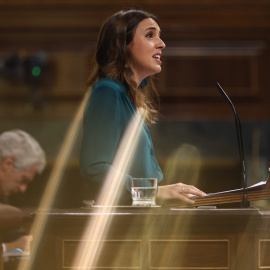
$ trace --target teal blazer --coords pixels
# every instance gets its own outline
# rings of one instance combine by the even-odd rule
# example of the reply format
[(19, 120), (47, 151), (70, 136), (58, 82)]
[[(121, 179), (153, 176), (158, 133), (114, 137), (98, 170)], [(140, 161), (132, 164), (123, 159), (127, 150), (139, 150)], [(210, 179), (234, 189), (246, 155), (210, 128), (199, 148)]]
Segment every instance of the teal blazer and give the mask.
[[(80, 154), (80, 171), (83, 178), (84, 178), (89, 189), (93, 183), (102, 183), (105, 179), (109, 171), (112, 167), (116, 152), (123, 136), (133, 116), (137, 111), (136, 107), (132, 103), (127, 95), (127, 90), (125, 86), (109, 78), (105, 78), (98, 81), (92, 89), (84, 111), (83, 126), (83, 135)], [(162, 180), (163, 176), (162, 171), (156, 159), (153, 145), (147, 125), (144, 122), (141, 130), (138, 143), (137, 143), (134, 155), (131, 160), (131, 164), (124, 173), (125, 188), (130, 191), (130, 179), (133, 177), (139, 178), (148, 177), (158, 178), (158, 182)]]

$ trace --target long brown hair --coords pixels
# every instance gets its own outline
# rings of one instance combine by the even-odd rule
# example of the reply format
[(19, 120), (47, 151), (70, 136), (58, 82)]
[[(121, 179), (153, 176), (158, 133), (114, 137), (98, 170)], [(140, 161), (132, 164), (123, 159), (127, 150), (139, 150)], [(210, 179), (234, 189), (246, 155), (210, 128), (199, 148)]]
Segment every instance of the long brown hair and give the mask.
[(136, 83), (131, 79), (132, 71), (130, 68), (130, 64), (132, 61), (132, 56), (128, 48), (128, 44), (132, 42), (138, 24), (143, 20), (149, 18), (153, 19), (159, 25), (157, 18), (153, 15), (141, 10), (130, 10), (126, 11), (119, 11), (106, 20), (101, 29), (99, 34), (95, 56), (93, 60), (91, 73), (88, 80), (88, 85), (93, 86), (99, 79), (107, 77), (111, 78), (126, 85), (128, 90), (128, 96), (136, 107), (145, 111), (147, 125), (155, 122), (158, 116), (159, 102), (158, 94), (154, 84), (154, 79), (151, 75), (147, 79), (147, 84), (142, 90), (141, 86), (137, 87)]

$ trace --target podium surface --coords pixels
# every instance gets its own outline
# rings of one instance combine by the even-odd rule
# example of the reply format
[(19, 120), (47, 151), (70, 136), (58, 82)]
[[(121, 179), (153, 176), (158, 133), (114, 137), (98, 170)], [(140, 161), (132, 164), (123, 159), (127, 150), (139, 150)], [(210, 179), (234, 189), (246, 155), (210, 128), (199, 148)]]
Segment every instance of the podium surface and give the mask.
[[(162, 207), (150, 208), (128, 207), (93, 207), (86, 209), (64, 209), (46, 211), (42, 210), (36, 211), (35, 216), (44, 215), (48, 218), (46, 227), (34, 259), (34, 269), (165, 269), (232, 269), (239, 270), (270, 269), (270, 211), (261, 211), (255, 208), (215, 209), (166, 208)], [(82, 265), (84, 254), (90, 245), (93, 249), (87, 252), (86, 258), (93, 256), (93, 260), (87, 264)], [(91, 231), (86, 234), (87, 229)]]

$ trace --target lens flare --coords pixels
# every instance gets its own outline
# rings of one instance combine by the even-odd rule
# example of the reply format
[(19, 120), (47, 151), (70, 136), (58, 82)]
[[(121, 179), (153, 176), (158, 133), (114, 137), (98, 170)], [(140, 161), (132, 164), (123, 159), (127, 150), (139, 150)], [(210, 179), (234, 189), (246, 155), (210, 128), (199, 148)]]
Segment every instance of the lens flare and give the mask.
[(31, 249), (31, 254), (29, 260), (21, 260), (17, 270), (31, 270), (37, 250), (39, 244), (46, 224), (47, 218), (46, 211), (49, 211), (51, 209), (53, 202), (58, 190), (64, 170), (66, 166), (68, 158), (69, 157), (78, 133), (82, 118), (84, 108), (88, 97), (88, 93), (87, 93), (79, 107), (79, 108), (72, 121), (58, 155), (47, 185), (42, 197), (41, 202), (39, 206), (39, 212), (36, 216), (33, 224), (31, 228), (30, 233), (33, 237)]
[(112, 210), (114, 206), (118, 204), (119, 197), (118, 196), (123, 186), (124, 176), (123, 174), (131, 164), (133, 155), (142, 129), (144, 114), (140, 115), (138, 112), (134, 116), (129, 125), (118, 150), (110, 172), (106, 178), (99, 196), (98, 201), (102, 205), (108, 207), (102, 207), (98, 208), (98, 215), (92, 215), (87, 226), (82, 238), (84, 240), (78, 249), (74, 260), (73, 267), (78, 268), (91, 268), (95, 266), (99, 258), (103, 243), (101, 240), (105, 238), (109, 227), (113, 217), (109, 214)]
[(190, 144), (182, 144), (173, 154), (171, 157), (169, 157), (165, 167), (164, 178), (166, 180), (166, 184), (171, 184), (175, 183), (180, 182), (186, 183), (187, 181), (191, 185), (197, 186), (201, 167), (202, 163), (202, 160), (200, 152), (198, 148)]

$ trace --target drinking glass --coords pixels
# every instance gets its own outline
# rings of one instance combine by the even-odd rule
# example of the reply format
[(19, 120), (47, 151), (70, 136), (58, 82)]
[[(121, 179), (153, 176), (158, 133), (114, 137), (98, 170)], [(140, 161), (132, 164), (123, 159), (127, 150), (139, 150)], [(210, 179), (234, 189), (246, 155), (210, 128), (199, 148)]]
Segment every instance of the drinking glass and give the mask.
[(132, 206), (154, 206), (156, 205), (157, 185), (157, 178), (132, 178), (131, 181), (131, 191), (132, 201)]

